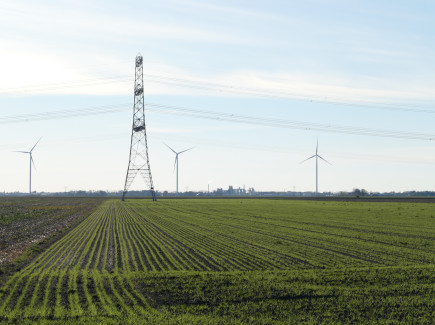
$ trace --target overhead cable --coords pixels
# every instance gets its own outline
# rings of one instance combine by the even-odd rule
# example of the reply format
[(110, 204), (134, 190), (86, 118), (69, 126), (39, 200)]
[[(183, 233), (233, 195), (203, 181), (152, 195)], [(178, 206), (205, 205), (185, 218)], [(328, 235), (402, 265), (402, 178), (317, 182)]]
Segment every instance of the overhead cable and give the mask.
[[(166, 114), (186, 116), (196, 118), (225, 122), (229, 122), (279, 128), (283, 128), (349, 134), (367, 136), (382, 137), (431, 141), (435, 139), (435, 134), (417, 132), (368, 128), (331, 124), (289, 120), (285, 119), (256, 116), (250, 115), (232, 114), (206, 110), (196, 109), (145, 102), (145, 106), (146, 110), (153, 112)], [(111, 105), (66, 110), (7, 116), (0, 117), (0, 124), (5, 124), (48, 120), (92, 115), (107, 114), (130, 110), (129, 104), (115, 104)]]
[[(380, 102), (363, 100), (358, 98), (343, 98), (328, 96), (322, 96), (308, 95), (285, 89), (278, 89), (246, 87), (227, 85), (200, 80), (190, 79), (153, 74), (144, 74), (144, 79), (156, 83), (167, 84), (175, 86), (226, 93), (251, 97), (256, 97), (276, 99), (288, 99), (313, 103), (329, 104), (343, 106), (398, 111), (418, 113), (435, 114), (435, 109), (418, 105), (409, 105)], [(112, 83), (131, 83), (131, 76), (125, 75), (118, 75), (118, 76), (94, 78), (80, 80), (53, 84), (42, 84), (25, 87), (5, 88), (0, 88), (0, 94), (13, 94), (28, 93), (48, 91), (54, 91), (73, 88), (80, 88), (94, 85)]]

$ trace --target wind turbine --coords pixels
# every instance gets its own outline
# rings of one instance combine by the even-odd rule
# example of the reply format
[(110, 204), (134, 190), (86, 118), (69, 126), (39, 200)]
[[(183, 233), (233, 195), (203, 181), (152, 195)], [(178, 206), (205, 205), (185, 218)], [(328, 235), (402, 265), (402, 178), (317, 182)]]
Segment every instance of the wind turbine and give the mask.
[(177, 152), (165, 143), (164, 143), (176, 156), (175, 155), (174, 171), (176, 167), (176, 193), (178, 196), (178, 155), (187, 151), (193, 149), (193, 147), (187, 149), (179, 152)]
[(30, 196), (32, 192), (31, 189), (32, 169), (32, 163), (35, 168), (36, 168), (34, 162), (32, 155), (32, 152), (41, 139), (42, 138), (40, 138), (31, 149), (31, 150), (27, 152), (25, 151), (14, 151), (17, 152), (22, 153), (29, 154), (29, 162), (30, 166), (29, 179), (29, 194)]
[(315, 155), (312, 156), (306, 159), (301, 162), (302, 163), (310, 159), (315, 157), (316, 159), (316, 196), (318, 193), (318, 158), (322, 159), (322, 160), (331, 165), (333, 165), (319, 155), (318, 154), (318, 138), (317, 140), (316, 151)]

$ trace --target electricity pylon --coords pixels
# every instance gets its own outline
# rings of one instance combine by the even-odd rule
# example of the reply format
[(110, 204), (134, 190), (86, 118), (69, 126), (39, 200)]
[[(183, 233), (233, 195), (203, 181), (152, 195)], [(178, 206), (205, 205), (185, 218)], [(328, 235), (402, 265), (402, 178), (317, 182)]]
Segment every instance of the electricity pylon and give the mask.
[(135, 75), (134, 96), (133, 119), (130, 150), (129, 161), (122, 199), (123, 202), (127, 192), (137, 174), (140, 173), (151, 192), (153, 201), (156, 201), (156, 197), (153, 184), (149, 160), (145, 121), (144, 103), (143, 84), (143, 58), (139, 53), (135, 60)]

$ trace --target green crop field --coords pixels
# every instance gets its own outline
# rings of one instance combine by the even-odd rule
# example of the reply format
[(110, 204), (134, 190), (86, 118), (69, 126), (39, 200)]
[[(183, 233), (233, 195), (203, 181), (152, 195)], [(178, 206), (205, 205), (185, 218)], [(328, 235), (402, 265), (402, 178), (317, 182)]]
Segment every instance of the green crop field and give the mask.
[(185, 324), (242, 324), (339, 323), (432, 324), (435, 320), (435, 204), (428, 203), (362, 202), (357, 203), (260, 199), (169, 199), (156, 202), (149, 200), (107, 200), (24, 267), (8, 277), (0, 292), (0, 322), (26, 323)]

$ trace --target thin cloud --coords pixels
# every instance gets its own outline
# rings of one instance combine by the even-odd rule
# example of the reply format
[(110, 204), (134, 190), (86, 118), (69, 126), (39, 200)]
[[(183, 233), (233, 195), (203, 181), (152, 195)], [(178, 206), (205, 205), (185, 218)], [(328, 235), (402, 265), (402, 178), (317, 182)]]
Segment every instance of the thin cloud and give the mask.
[[(148, 16), (147, 20), (99, 12), (84, 11), (74, 6), (65, 7), (50, 5), (26, 3), (25, 4), (17, 3), (4, 10), (14, 12), (12, 16), (3, 15), (2, 19), (9, 24), (9, 30), (18, 32), (23, 29), (28, 29), (29, 35), (38, 34), (53, 38), (62, 44), (62, 39), (54, 36), (72, 36), (76, 35), (81, 37), (83, 41), (90, 39), (106, 40), (109, 36), (112, 42), (116, 39), (122, 40), (136, 38), (162, 39), (194, 42), (239, 44), (249, 42), (245, 37), (239, 37), (208, 28), (189, 27), (186, 22), (169, 21), (153, 21)], [(32, 30), (27, 28), (33, 26)]]
[(283, 17), (279, 15), (265, 12), (255, 11), (250, 8), (249, 9), (236, 6), (227, 6), (220, 4), (216, 4), (206, 3), (202, 1), (188, 0), (184, 0), (180, 2), (182, 2), (184, 6), (189, 6), (193, 8), (198, 9), (198, 8), (203, 9), (217, 13), (235, 15), (240, 17), (241, 16), (245, 18), (259, 19), (268, 20), (272, 20), (276, 21), (278, 19), (282, 19)]

